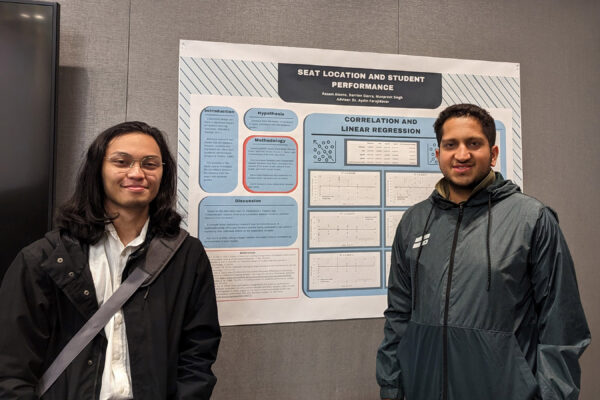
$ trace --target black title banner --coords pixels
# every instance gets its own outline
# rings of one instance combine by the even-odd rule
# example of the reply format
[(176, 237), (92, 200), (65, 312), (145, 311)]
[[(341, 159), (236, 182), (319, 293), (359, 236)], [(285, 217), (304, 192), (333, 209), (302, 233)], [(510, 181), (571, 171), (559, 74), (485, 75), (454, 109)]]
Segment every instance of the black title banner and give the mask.
[(410, 108), (426, 108), (433, 109), (440, 106), (442, 97), (441, 86), (441, 73), (431, 73), (367, 69), (297, 64), (287, 64), (279, 63), (278, 68), (278, 86), (279, 96), (286, 102), (366, 106)]

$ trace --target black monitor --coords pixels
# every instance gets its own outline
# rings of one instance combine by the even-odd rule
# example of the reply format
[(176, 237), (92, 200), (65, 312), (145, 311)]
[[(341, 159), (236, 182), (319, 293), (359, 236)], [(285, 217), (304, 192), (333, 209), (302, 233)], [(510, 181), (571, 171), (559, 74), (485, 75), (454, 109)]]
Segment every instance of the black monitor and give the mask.
[(0, 214), (0, 280), (20, 249), (40, 237), (51, 228), (53, 200), (55, 119), (56, 111), (56, 80), (58, 64), (58, 42), (59, 4), (34, 1), (0, 1)]

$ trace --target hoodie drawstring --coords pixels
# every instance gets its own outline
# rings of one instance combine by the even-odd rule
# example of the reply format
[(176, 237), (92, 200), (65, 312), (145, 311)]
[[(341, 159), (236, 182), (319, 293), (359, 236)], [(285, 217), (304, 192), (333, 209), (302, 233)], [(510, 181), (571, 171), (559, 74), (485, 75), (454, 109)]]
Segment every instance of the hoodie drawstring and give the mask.
[[(486, 289), (489, 293), (491, 286), (491, 253), (490, 242), (492, 219), (492, 193), (490, 192), (488, 196), (488, 211), (486, 239), (487, 265), (487, 287)], [(419, 262), (423, 246), (423, 244), (421, 244), (418, 250), (416, 260), (414, 279), (413, 302), (413, 310), (416, 309), (417, 302)], [(421, 238), (421, 243), (426, 239), (424, 239), (431, 216), (433, 212), (434, 206), (432, 203), (432, 206), (427, 217), (423, 230)]]
[(419, 261), (421, 254), (422, 248), (424, 247), (425, 237), (426, 232), (428, 224), (434, 208), (434, 203), (432, 205), (426, 220), (421, 237), (421, 244), (419, 247), (416, 259), (414, 281), (413, 310), (416, 309), (417, 300), (418, 284), (418, 279)]
[(491, 209), (492, 207), (491, 199), (493, 194), (490, 192), (488, 198), (488, 217), (487, 234), (486, 238), (487, 260), (487, 270), (488, 274), (487, 287), (487, 291), (490, 292), (491, 280), (491, 259), (490, 240), (492, 217)]

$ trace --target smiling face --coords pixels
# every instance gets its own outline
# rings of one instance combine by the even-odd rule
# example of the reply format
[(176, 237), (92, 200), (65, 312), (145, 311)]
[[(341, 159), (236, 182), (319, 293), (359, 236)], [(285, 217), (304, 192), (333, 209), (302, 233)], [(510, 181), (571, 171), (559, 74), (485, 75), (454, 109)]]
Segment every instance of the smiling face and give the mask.
[(473, 190), (487, 175), (492, 167), (495, 166), (498, 155), (498, 145), (490, 146), (487, 138), (484, 134), (478, 120), (472, 117), (456, 117), (447, 119), (443, 126), (443, 132), (439, 147), (436, 151), (436, 157), (439, 163), (440, 169), (449, 184), (450, 194), (450, 200), (457, 203), (467, 200)]
[(108, 160), (118, 161), (120, 157), (138, 160), (151, 156), (161, 159), (161, 154), (158, 144), (151, 136), (137, 132), (117, 136), (108, 143), (102, 168), (102, 175), (105, 198), (104, 206), (106, 211), (111, 215), (123, 211), (148, 214), (150, 204), (158, 194), (163, 170), (162, 163), (155, 169), (150, 171), (142, 169), (139, 161), (134, 162), (133, 166), (124, 168)]

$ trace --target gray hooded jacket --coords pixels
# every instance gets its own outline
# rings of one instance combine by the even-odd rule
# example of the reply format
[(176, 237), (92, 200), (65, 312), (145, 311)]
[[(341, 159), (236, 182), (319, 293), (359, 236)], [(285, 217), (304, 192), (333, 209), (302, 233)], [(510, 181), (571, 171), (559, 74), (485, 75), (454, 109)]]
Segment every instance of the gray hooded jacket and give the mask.
[(429, 198), (406, 211), (398, 227), (393, 245), (384, 338), (377, 355), (377, 376), (382, 398), (417, 400), (481, 400), (578, 399), (581, 371), (577, 360), (591, 340), (580, 299), (572, 260), (554, 212), (536, 200), (521, 193), (520, 188), (497, 173), (495, 181), (488, 187), (474, 194), (464, 203), (456, 204), (445, 199), (435, 190)]

